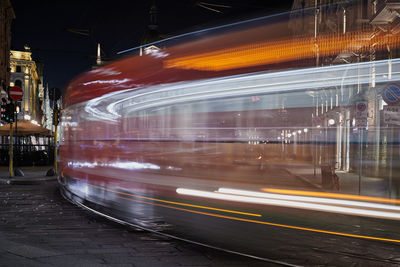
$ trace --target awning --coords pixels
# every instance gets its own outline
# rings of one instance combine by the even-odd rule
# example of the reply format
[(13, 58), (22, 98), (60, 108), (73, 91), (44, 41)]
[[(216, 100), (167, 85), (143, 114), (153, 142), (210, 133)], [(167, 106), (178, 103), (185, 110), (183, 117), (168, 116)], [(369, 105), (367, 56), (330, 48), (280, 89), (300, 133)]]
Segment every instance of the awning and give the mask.
[[(52, 131), (48, 129), (34, 124), (27, 120), (21, 120), (17, 122), (17, 135), (20, 136), (28, 136), (32, 135), (47, 136), (52, 136), (54, 135)], [(6, 124), (6, 125), (0, 127), (0, 136), (9, 136), (10, 132), (10, 124)], [(15, 121), (13, 124), (12, 122), (13, 132), (13, 136), (16, 136), (15, 125)]]

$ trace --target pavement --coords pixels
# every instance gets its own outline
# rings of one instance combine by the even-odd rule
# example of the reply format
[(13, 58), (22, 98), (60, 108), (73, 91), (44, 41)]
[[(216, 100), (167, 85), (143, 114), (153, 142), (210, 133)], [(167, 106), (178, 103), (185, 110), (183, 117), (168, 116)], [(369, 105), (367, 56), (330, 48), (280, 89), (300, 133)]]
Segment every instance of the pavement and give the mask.
[[(64, 199), (59, 192), (58, 183), (55, 176), (46, 176), (47, 171), (53, 166), (20, 167), (25, 176), (9, 177), (8, 168), (3, 166), (0, 170), (0, 267), (7, 266), (139, 266), (147, 267), (176, 266), (230, 266), (234, 267), (243, 266), (281, 266), (272, 263), (225, 252), (173, 239), (144, 231), (136, 228), (124, 226), (84, 210)], [(318, 240), (311, 237), (303, 239), (311, 242), (309, 246), (305, 246), (303, 261), (295, 263), (305, 266), (316, 266), (309, 262), (314, 262), (317, 257), (323, 257), (323, 261), (331, 263), (318, 266), (399, 266), (400, 259), (397, 245), (374, 243), (356, 239), (337, 241), (343, 237), (330, 236), (324, 237), (333, 244), (328, 246), (318, 247)], [(293, 172), (301, 178), (318, 185), (318, 181), (313, 181), (310, 175), (311, 169), (306, 167), (302, 169), (298, 167)], [(279, 249), (291, 249), (291, 242), (288, 238), (288, 244)], [(285, 230), (280, 230), (281, 235), (287, 234)], [(356, 177), (351, 177), (347, 178), (356, 181)], [(338, 248), (337, 243), (343, 244)]]
[[(38, 184), (47, 181), (57, 180), (56, 175), (50, 176), (46, 176), (48, 171), (54, 167), (52, 166), (28, 166), (14, 167), (14, 176), (10, 178), (9, 167), (5, 166), (0, 166), (0, 183), (13, 184)], [(17, 170), (18, 169), (22, 171), (23, 176), (19, 176), (18, 173), (22, 173)]]
[(233, 254), (169, 238), (130, 227), (123, 226), (82, 209), (66, 201), (60, 194), (57, 181), (55, 176), (45, 176), (47, 171), (51, 166), (21, 167), (24, 176), (9, 177), (8, 168), (0, 166), (0, 267), (7, 266), (129, 266), (164, 266), (278, 266), (263, 261)]
[(339, 179), (339, 190), (332, 189), (325, 190), (322, 185), (321, 176), (321, 167), (314, 168), (312, 165), (298, 164), (292, 164), (284, 167), (289, 174), (302, 181), (315, 191), (324, 191), (347, 194), (386, 198), (392, 198), (396, 199), (400, 198), (400, 195), (394, 194), (395, 189), (391, 185), (388, 178), (380, 177), (371, 177), (359, 174), (355, 172), (346, 172), (337, 170), (335, 172)]

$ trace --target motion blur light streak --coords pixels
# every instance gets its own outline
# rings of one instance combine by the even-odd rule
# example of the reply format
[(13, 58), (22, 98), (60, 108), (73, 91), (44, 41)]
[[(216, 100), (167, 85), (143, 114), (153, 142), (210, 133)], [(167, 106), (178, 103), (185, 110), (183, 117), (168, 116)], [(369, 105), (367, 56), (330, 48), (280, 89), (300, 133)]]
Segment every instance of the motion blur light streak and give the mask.
[[(279, 224), (269, 222), (259, 221), (222, 215), (203, 212), (192, 210), (184, 209), (176, 207), (143, 201), (137, 200), (131, 198), (121, 197), (117, 197), (119, 198), (130, 201), (138, 202), (146, 204), (160, 206), (173, 209), (194, 213), (210, 216), (228, 219), (247, 222), (287, 228), (321, 233), (328, 234), (366, 239), (376, 240), (390, 242), (400, 243), (400, 240), (384, 238), (369, 236), (350, 234), (332, 231), (323, 230), (304, 227), (300, 227), (289, 225)], [(241, 214), (255, 216), (262, 216), (258, 214), (241, 213), (241, 212), (223, 210), (207, 207), (175, 202), (161, 200), (142, 196), (113, 190), (101, 186), (97, 186), (92, 184), (86, 184), (89, 186), (95, 188), (101, 189), (123, 195), (131, 196), (160, 202), (186, 206), (200, 208), (222, 211)], [(177, 191), (185, 191), (178, 188)]]
[(328, 212), (344, 214), (360, 216), (373, 217), (400, 220), (400, 213), (388, 212), (376, 210), (366, 210), (353, 208), (349, 208), (340, 206), (333, 206), (318, 204), (314, 204), (306, 202), (294, 201), (279, 200), (270, 198), (262, 198), (245, 196), (225, 194), (218, 193), (205, 191), (182, 188), (179, 188), (175, 191), (180, 194), (193, 196), (205, 198), (210, 198), (215, 199), (248, 203), (279, 206), (291, 208), (296, 208), (314, 210), (325, 212)]
[(210, 216), (227, 219), (252, 223), (254, 223), (272, 226), (299, 230), (315, 232), (342, 236), (359, 238), (390, 242), (400, 243), (400, 240), (384, 238), (369, 236), (350, 234), (344, 233), (317, 229), (302, 227), (293, 226), (289, 225), (279, 224), (267, 222), (247, 219), (222, 215), (203, 212), (198, 211), (179, 208), (170, 206), (142, 201), (135, 200), (122, 197), (117, 197), (119, 198), (131, 201), (138, 202), (146, 204), (155, 205), (178, 210)]
[(285, 40), (261, 42), (263, 43), (245, 45), (237, 47), (225, 49), (172, 59), (167, 59), (164, 63), (165, 68), (172, 68), (193, 69), (211, 71), (218, 71), (264, 65), (311, 58), (316, 55), (315, 42), (319, 43), (319, 48), (318, 53), (322, 56), (328, 56), (336, 54), (345, 49), (364, 51), (370, 51), (372, 44), (376, 47), (386, 44), (397, 46), (399, 45), (399, 35), (391, 35), (390, 38), (386, 37), (375, 38), (370, 40), (371, 33), (367, 32), (364, 33), (355, 32), (344, 35), (332, 35), (320, 36), (317, 40), (313, 37), (297, 38), (293, 38)]
[(396, 199), (392, 199), (375, 197), (365, 196), (356, 195), (342, 194), (334, 193), (318, 192), (310, 191), (290, 190), (286, 189), (266, 188), (262, 188), (263, 191), (267, 192), (283, 194), (298, 195), (306, 196), (321, 197), (339, 198), (344, 199), (351, 199), (363, 201), (369, 201), (380, 202), (385, 203), (400, 204), (400, 200)]
[(143, 45), (131, 48), (121, 51), (117, 52), (117, 54), (121, 54), (137, 50), (146, 46), (149, 46), (165, 42), (171, 40), (177, 39), (188, 36), (194, 36), (198, 34), (208, 32), (225, 28), (227, 28), (238, 25), (245, 24), (251, 22), (259, 21), (283, 15), (284, 14), (288, 14), (288, 12), (285, 13), (275, 14), (251, 19), (223, 25), (213, 27), (205, 29), (195, 31), (181, 34), (179, 35), (168, 37), (161, 40), (149, 43), (145, 45)]
[[(146, 199), (159, 202), (177, 205), (192, 207), (197, 208), (206, 209), (224, 212), (251, 216), (260, 217), (262, 216), (259, 214), (249, 213), (230, 210), (216, 208), (190, 204), (178, 202), (169, 201), (153, 198), (143, 196), (124, 192), (119, 191), (110, 189), (106, 187), (94, 185), (92, 184), (88, 184), (88, 186), (95, 188), (100, 189), (118, 194), (130, 196), (138, 198)], [(127, 200), (132, 200), (133, 202), (132, 198)], [(147, 203), (150, 204), (155, 204), (153, 203)], [(126, 199), (128, 198), (123, 198)]]
[[(102, 99), (106, 99), (109, 101), (113, 94), (109, 94), (99, 99), (90, 100), (87, 105), (92, 114), (96, 113), (95, 117), (101, 117), (113, 119), (120, 117), (117, 111), (121, 105), (128, 109), (132, 112), (165, 105), (170, 105), (179, 103), (219, 97), (229, 97), (241, 95), (271, 93), (284, 91), (287, 93), (293, 91), (333, 86), (346, 86), (354, 84), (370, 82), (370, 71), (372, 67), (376, 70), (376, 83), (386, 79), (389, 60), (381, 60), (381, 61), (357, 63), (337, 66), (326, 66), (317, 68), (313, 68), (267, 73), (257, 73), (214, 79), (208, 79), (197, 81), (183, 82), (168, 84), (161, 86), (154, 86), (135, 92), (133, 96), (120, 97), (122, 98), (109, 104), (106, 109), (110, 114), (95, 108), (102, 104)], [(400, 65), (400, 59), (391, 60), (391, 65)], [(392, 73), (393, 77), (399, 75), (399, 73)], [(121, 91), (116, 93), (123, 95)], [(281, 77), (285, 77), (284, 81)]]
[(156, 170), (161, 168), (160, 167), (156, 165), (149, 163), (132, 162), (122, 162), (124, 161), (118, 162), (107, 163), (99, 162), (86, 162), (72, 161), (67, 163), (67, 166), (74, 168), (90, 168), (101, 167), (125, 169), (129, 170), (146, 169), (152, 169)]
[(89, 72), (91, 73), (100, 74), (106, 76), (114, 76), (119, 75), (123, 72), (118, 71), (113, 68), (109, 68), (105, 67), (103, 68), (98, 68), (91, 71)]
[(131, 79), (123, 79), (121, 80), (100, 80), (94, 81), (83, 83), (81, 84), (83, 85), (98, 84), (111, 84), (115, 85), (122, 84), (133, 80)]
[(328, 198), (310, 197), (306, 197), (290, 195), (275, 194), (258, 192), (243, 190), (224, 188), (220, 188), (216, 191), (220, 193), (240, 195), (255, 197), (277, 199), (281, 199), (295, 201), (299, 201), (316, 203), (331, 204), (335, 204), (345, 206), (363, 207), (367, 208), (389, 210), (400, 211), (400, 206), (386, 205), (367, 202), (351, 201), (341, 200)]
[(97, 107), (101, 107), (101, 103), (106, 100), (115, 95), (121, 94), (121, 92), (128, 91), (130, 90), (128, 89), (125, 90), (116, 92), (112, 92), (100, 97), (95, 98), (90, 100), (85, 104), (84, 108), (87, 113), (91, 114), (92, 117), (98, 119), (107, 120), (112, 122), (116, 122), (116, 120), (121, 116), (115, 112), (111, 112), (107, 110), (109, 112), (102, 111)]
[(131, 162), (117, 162), (115, 163), (110, 164), (110, 167), (114, 167), (122, 169), (132, 170), (139, 169), (150, 169), (157, 170), (161, 167), (154, 164), (149, 163)]
[[(356, 255), (365, 253), (364, 247), (368, 246), (388, 251), (395, 250), (400, 241), (398, 226), (400, 218), (400, 111), (396, 111), (400, 102), (400, 34), (382, 31), (375, 26), (365, 27), (357, 22), (363, 7), (351, 7), (340, 2), (327, 9), (321, 9), (321, 18), (333, 21), (345, 11), (357, 15), (346, 24), (346, 34), (325, 24), (312, 34), (316, 9), (294, 11), (282, 19), (277, 17), (270, 21), (260, 21), (224, 31), (185, 38), (182, 43), (168, 42), (158, 46), (161, 54), (133, 54), (75, 78), (65, 92), (63, 114), (65, 121), (59, 159), (60, 169), (66, 176), (60, 180), (62, 190), (72, 198), (76, 197), (104, 214), (130, 223), (153, 222), (147, 224), (148, 229), (210, 245), (255, 256), (268, 257), (279, 251), (279, 257), (302, 261), (304, 245), (340, 248), (343, 244)], [(85, 194), (79, 191), (79, 182), (92, 184)], [(326, 257), (321, 253), (311, 263), (317, 265)], [(269, 188), (283, 188), (289, 192), (268, 192)], [(319, 191), (321, 195), (299, 192), (295, 190)], [(379, 198), (355, 197), (346, 194), (375, 196)], [(349, 240), (337, 236), (361, 238), (366, 240)], [(396, 242), (396, 244), (372, 242), (376, 240)], [(321, 233), (338, 235), (334, 238)]]

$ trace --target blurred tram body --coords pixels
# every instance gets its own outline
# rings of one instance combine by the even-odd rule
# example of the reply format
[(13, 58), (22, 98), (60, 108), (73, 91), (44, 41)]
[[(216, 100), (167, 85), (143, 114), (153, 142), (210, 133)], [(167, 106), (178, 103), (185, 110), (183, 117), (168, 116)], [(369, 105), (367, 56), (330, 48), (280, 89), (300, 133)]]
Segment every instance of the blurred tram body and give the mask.
[[(130, 56), (85, 73), (71, 82), (66, 91), (62, 116), (63, 135), (59, 159), (61, 188), (68, 198), (111, 217), (152, 230), (216, 247), (265, 258), (280, 258), (286, 253), (292, 257), (294, 251), (312, 247), (306, 240), (318, 240), (320, 245), (344, 242), (338, 237), (387, 246), (399, 244), (400, 194), (399, 130), (396, 119), (397, 111), (387, 111), (383, 94), (390, 92), (396, 99), (400, 74), (400, 59), (315, 67), (314, 38), (284, 38), (279, 30), (285, 23), (256, 26), (250, 23), (249, 29), (242, 25), (235, 31), (216, 34), (156, 51), (144, 56)], [(339, 54), (335, 49), (342, 44), (357, 44), (357, 49), (369, 49), (370, 44), (363, 39), (364, 33), (350, 33), (344, 36), (326, 35), (321, 37), (320, 54), (333, 57)], [(398, 36), (393, 35), (389, 41), (393, 47), (398, 45)]]

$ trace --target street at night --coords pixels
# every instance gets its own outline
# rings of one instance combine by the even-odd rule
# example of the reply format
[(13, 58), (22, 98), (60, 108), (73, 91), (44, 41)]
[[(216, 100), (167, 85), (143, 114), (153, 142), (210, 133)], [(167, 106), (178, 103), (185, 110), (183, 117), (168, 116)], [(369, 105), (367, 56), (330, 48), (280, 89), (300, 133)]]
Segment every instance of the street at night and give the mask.
[(93, 214), (71, 204), (61, 197), (55, 180), (44, 182), (34, 182), (39, 177), (31, 179), (32, 183), (28, 183), (30, 178), (25, 178), (24, 183), (9, 185), (2, 183), (0, 187), (1, 196), (0, 231), (0, 266), (265, 266), (265, 262), (235, 255), (191, 244), (143, 231), (138, 228), (123, 226)]
[(1, 101), (0, 140), (0, 266), (380, 266), (400, 266), (400, 0), (330, 1), (326, 0), (244, 1), (234, 0), (186, 1), (34, 1), (0, 0), (0, 91)]

